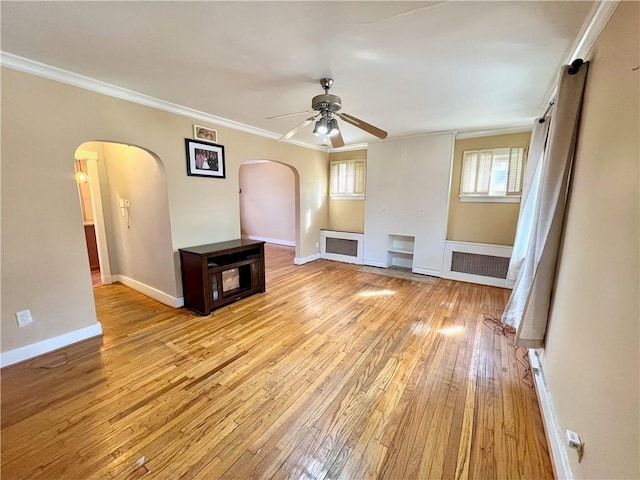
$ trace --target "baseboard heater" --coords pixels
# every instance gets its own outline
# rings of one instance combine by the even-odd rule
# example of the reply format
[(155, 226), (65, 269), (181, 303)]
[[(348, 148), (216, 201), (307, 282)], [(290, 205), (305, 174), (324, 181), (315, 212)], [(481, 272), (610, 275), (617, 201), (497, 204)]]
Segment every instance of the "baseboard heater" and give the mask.
[(441, 277), (450, 279), (508, 288), (506, 281), (507, 272), (512, 251), (512, 247), (498, 245), (462, 242), (445, 241), (444, 261)]
[(326, 230), (321, 230), (320, 235), (320, 257), (325, 259), (338, 261), (357, 264), (363, 264), (363, 248), (364, 234), (360, 233)]

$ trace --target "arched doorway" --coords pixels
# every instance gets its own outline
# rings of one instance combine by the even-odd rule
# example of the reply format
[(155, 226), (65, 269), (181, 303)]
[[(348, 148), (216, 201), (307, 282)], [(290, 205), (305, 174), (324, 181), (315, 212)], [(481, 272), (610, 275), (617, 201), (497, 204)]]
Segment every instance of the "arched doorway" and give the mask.
[(240, 205), (240, 219), (241, 233), (244, 238), (262, 240), (271, 243), (290, 246), (298, 246), (300, 233), (299, 190), (299, 175), (295, 168), (289, 165), (269, 160), (251, 160), (242, 163), (239, 169)]
[(120, 282), (160, 301), (175, 306), (176, 289), (166, 176), (162, 162), (154, 153), (139, 147), (113, 142), (86, 142), (79, 146), (75, 154), (76, 161), (83, 160), (88, 180), (101, 276), (104, 283)]

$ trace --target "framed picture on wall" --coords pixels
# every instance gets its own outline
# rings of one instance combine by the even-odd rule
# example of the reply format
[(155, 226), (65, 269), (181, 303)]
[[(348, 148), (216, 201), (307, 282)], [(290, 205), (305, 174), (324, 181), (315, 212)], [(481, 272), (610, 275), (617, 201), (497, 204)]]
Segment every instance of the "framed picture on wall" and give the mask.
[(217, 131), (206, 127), (199, 126), (194, 124), (193, 129), (194, 138), (203, 140), (215, 143), (217, 140)]
[(224, 147), (223, 145), (189, 139), (185, 139), (185, 143), (187, 160), (187, 174), (190, 176), (196, 176), (225, 178), (225, 170)]

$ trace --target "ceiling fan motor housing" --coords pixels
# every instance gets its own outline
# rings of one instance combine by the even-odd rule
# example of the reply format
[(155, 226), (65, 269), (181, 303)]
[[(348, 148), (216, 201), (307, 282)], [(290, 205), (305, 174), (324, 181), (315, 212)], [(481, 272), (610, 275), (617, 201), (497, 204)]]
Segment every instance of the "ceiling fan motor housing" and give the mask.
[(341, 98), (338, 96), (326, 93), (313, 97), (312, 102), (312, 109), (317, 111), (321, 111), (338, 112), (341, 108)]

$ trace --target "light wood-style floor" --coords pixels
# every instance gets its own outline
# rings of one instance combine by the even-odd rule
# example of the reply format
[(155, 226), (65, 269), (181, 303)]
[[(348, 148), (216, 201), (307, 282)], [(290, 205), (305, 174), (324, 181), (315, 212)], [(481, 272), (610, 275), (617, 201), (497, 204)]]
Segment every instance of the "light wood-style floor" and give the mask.
[(499, 316), (508, 297), (507, 290), (442, 280), (432, 285), (360, 272), (357, 266), (324, 261), (294, 267), (292, 248), (267, 246), (267, 291), (202, 318), (186, 309), (174, 310), (118, 284), (94, 289), (98, 314), (104, 330), (103, 342), (91, 340), (60, 352), (2, 370), (1, 479), (176, 478), (226, 479), (273, 478), (327, 479), (554, 478), (535, 394), (532, 388), (524, 350), (516, 350), (509, 339), (484, 318)]

